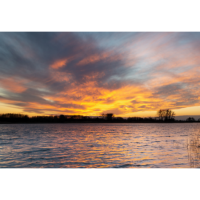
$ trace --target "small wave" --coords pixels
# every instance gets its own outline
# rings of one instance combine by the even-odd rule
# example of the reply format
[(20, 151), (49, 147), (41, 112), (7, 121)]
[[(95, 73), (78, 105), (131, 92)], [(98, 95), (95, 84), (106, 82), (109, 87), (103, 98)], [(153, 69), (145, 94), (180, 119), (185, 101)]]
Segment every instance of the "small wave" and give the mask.
[(94, 145), (90, 144), (92, 145), (87, 145), (87, 147), (94, 147)]
[(114, 166), (114, 168), (123, 168), (132, 167), (134, 165), (130, 164), (124, 164), (122, 165)]
[(0, 145), (4, 145), (13, 144), (10, 142), (8, 143), (0, 143)]
[(42, 149), (34, 150), (30, 151), (32, 150), (28, 151), (25, 151), (22, 153), (26, 154), (38, 152), (49, 151), (52, 149), (50, 148), (46, 148)]

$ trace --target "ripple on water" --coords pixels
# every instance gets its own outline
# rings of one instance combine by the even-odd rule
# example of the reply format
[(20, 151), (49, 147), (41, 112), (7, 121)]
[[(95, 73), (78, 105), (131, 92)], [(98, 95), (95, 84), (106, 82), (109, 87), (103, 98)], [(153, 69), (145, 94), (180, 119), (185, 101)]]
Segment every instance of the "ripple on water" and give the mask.
[(15, 124), (8, 125), (4, 124), (0, 124), (0, 159), (1, 157), (0, 167), (69, 167), (73, 168), (80, 167), (103, 167), (120, 168), (167, 167), (200, 167), (200, 144), (199, 140), (200, 132), (200, 124), (196, 123), (192, 124), (165, 124), (138, 124), (133, 124), (31, 124), (25, 124), (21, 125)]

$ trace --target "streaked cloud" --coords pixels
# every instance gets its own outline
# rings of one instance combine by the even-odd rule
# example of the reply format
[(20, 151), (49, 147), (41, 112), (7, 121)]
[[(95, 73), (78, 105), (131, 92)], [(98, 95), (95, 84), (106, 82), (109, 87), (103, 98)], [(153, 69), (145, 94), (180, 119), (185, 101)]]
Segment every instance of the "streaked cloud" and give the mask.
[(34, 115), (39, 113), (44, 114), (71, 114), (98, 115), (104, 112), (112, 112), (116, 115), (127, 116), (134, 116), (136, 112), (155, 111), (161, 108), (180, 109), (194, 106), (198, 106), (200, 93), (200, 60), (199, 56), (200, 46), (200, 33), (80, 33), (82, 32), (72, 33), (67, 32), (61, 33), (52, 32), (42, 33), (1, 33), (0, 35), (0, 100), (4, 105), (13, 106), (24, 112)]
[(26, 89), (27, 88), (23, 86), (23, 82), (18, 80), (14, 80), (13, 78), (2, 78), (1, 80), (0, 78), (0, 83), (1, 87), (12, 92), (19, 93), (24, 92)]

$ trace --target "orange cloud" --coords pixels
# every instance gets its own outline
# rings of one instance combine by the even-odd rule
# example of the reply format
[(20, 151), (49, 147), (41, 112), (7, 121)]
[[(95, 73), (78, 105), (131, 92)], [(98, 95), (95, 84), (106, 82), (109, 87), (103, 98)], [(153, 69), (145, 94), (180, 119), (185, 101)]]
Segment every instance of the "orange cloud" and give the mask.
[(66, 65), (68, 61), (67, 57), (66, 59), (63, 59), (55, 61), (54, 63), (50, 65), (51, 68), (56, 69), (60, 68)]
[(89, 56), (83, 59), (79, 62), (77, 64), (78, 66), (85, 65), (90, 63), (94, 63), (100, 61), (102, 59), (104, 59), (109, 56), (106, 54), (99, 55), (95, 54), (90, 56)]
[(6, 79), (1, 79), (0, 81), (1, 87), (5, 89), (16, 93), (20, 93), (26, 90), (26, 88), (21, 84), (23, 84), (22, 81), (18, 81), (12, 78), (4, 78)]
[[(129, 115), (133, 115), (133, 103), (130, 101), (136, 97), (141, 103), (136, 104), (134, 113), (138, 109), (136, 108), (145, 105), (149, 105), (148, 97), (151, 95), (150, 91), (144, 89), (144, 88), (137, 86), (125, 86), (122, 88), (115, 90), (108, 89), (97, 87), (97, 83), (94, 81), (89, 81), (80, 86), (76, 86), (72, 88), (65, 93), (69, 96), (65, 96), (64, 93), (54, 97), (47, 97), (50, 99), (57, 102), (62, 103), (68, 103), (81, 105), (85, 106), (85, 110), (81, 109), (73, 108), (74, 112), (78, 114), (91, 115), (99, 115), (103, 112), (105, 112), (109, 110), (113, 110), (117, 109), (117, 114), (122, 116), (125, 114), (129, 113)], [(154, 105), (152, 102), (150, 107), (148, 106), (148, 110), (154, 110), (156, 106), (156, 102), (160, 100), (156, 99), (158, 100), (154, 100)], [(119, 107), (122, 105), (125, 105), (124, 108)], [(141, 110), (145, 109), (139, 108)], [(132, 94), (132, 96), (129, 95)]]
[(121, 54), (117, 54), (116, 56), (116, 53), (112, 51), (107, 51), (107, 52), (99, 54), (95, 54), (88, 56), (77, 63), (78, 66), (86, 65), (89, 64), (98, 62), (98, 61), (107, 59), (109, 61), (114, 61), (119, 60), (123, 57), (122, 56)]
[[(97, 43), (88, 42), (84, 43), (77, 40), (73, 43), (72, 36), (64, 33), (56, 37), (54, 42), (60, 40), (62, 45), (70, 46), (74, 50), (69, 53), (62, 52), (62, 59), (58, 59), (50, 63), (47, 74), (40, 77), (33, 76), (29, 85), (31, 93), (36, 87), (37, 91), (33, 95), (38, 96), (40, 100), (34, 99), (29, 99), (28, 102), (7, 102), (3, 100), (4, 103), (20, 105), (26, 110), (33, 112), (39, 111), (44, 113), (67, 114), (71, 113), (89, 115), (98, 115), (104, 112), (113, 112), (122, 116), (134, 116), (136, 112), (142, 112), (146, 111), (151, 112), (160, 109), (170, 108), (175, 109), (197, 105), (197, 97), (200, 96), (199, 88), (200, 84), (200, 73), (199, 69), (200, 59), (196, 45), (195, 49), (190, 42), (184, 41), (177, 43), (177, 34), (171, 33), (147, 33), (140, 34), (118, 48), (114, 45), (111, 49), (106, 46), (105, 49), (96, 47)], [(18, 93), (22, 92), (26, 90), (24, 82), (10, 78), (0, 80), (1, 87), (8, 90)], [(72, 58), (75, 63), (61, 72), (58, 69), (70, 64)], [(24, 56), (29, 59), (35, 57), (30, 53)], [(86, 65), (95, 63), (95, 68)], [(9, 97), (15, 99), (19, 94)], [(102, 63), (106, 66), (102, 71)], [(72, 37), (68, 42), (67, 37)], [(51, 59), (51, 53), (47, 59)], [(103, 62), (98, 65), (99, 60)], [(41, 101), (42, 98), (48, 101)], [(37, 101), (43, 104), (36, 103)], [(57, 45), (55, 49), (55, 56)]]

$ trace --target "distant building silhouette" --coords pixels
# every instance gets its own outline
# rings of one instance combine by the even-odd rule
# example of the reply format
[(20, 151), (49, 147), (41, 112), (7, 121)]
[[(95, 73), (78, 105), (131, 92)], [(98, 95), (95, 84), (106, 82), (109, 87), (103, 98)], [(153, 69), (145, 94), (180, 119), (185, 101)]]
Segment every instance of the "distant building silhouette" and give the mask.
[(107, 113), (106, 116), (107, 120), (112, 120), (113, 116), (113, 113)]

